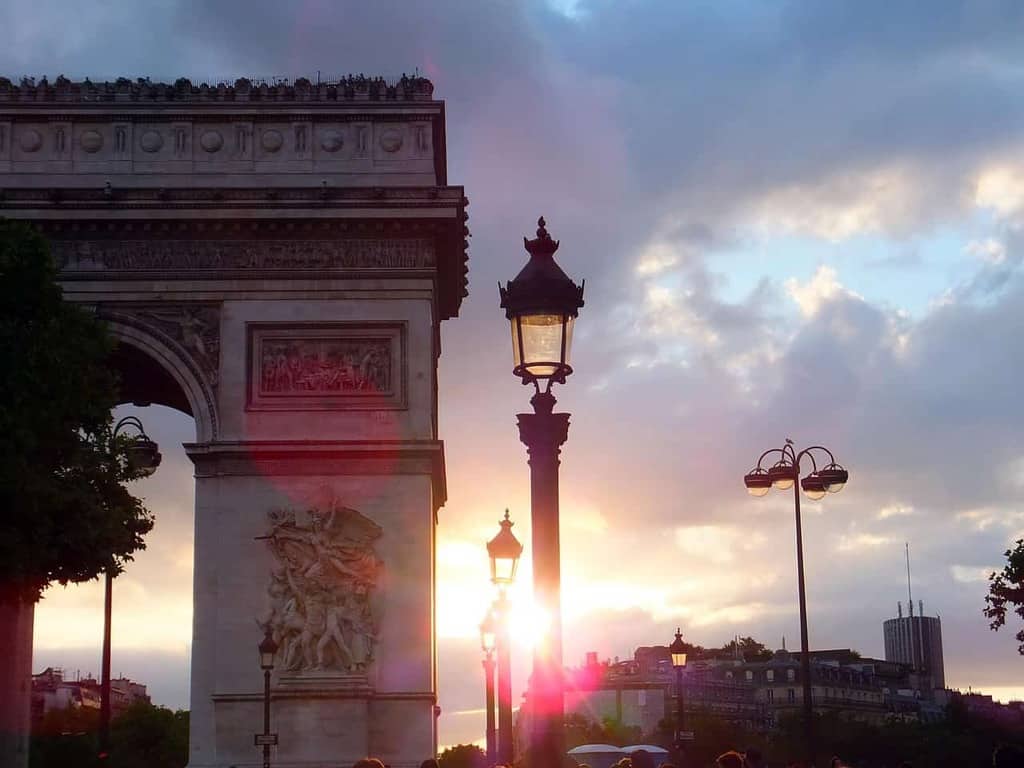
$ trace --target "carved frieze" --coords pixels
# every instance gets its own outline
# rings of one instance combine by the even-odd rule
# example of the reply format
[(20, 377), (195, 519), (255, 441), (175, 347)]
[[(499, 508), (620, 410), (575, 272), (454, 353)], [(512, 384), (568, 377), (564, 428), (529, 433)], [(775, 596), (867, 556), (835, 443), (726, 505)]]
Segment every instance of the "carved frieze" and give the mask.
[(250, 324), (249, 329), (249, 389), (248, 406), (250, 410), (274, 410), (393, 409), (405, 406), (404, 326), (397, 324), (328, 324), (324, 325)]
[(427, 269), (436, 266), (434, 242), (427, 238), (377, 239), (352, 238), (335, 240), (224, 240), (55, 240), (51, 246), (62, 271), (71, 272), (97, 270), (129, 271), (220, 270), (324, 270)]
[(378, 629), (372, 601), (382, 573), (383, 563), (374, 550), (383, 530), (366, 516), (331, 499), (322, 507), (305, 510), (277, 509), (269, 512), (269, 533), (264, 537), (274, 558), (267, 591), (269, 607), (257, 622), (264, 631), (269, 629), (278, 645), (278, 668), (285, 673), (316, 673), (327, 672), (362, 675), (373, 661)]

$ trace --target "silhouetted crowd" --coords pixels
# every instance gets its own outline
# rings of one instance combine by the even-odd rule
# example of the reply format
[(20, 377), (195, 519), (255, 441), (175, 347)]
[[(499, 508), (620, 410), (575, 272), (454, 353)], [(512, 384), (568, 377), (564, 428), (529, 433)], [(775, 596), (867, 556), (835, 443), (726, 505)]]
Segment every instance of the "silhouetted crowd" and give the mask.
[[(808, 768), (808, 763), (801, 761), (769, 764), (758, 749), (749, 749), (743, 752), (731, 750), (719, 755), (711, 768)], [(1002, 745), (994, 750), (992, 761), (993, 768), (1024, 768), (1024, 750), (1012, 745)], [(665, 762), (656, 767), (653, 755), (641, 748), (616, 762), (611, 768), (678, 768), (673, 763)], [(365, 758), (356, 762), (352, 768), (391, 768), (377, 758)], [(827, 764), (828, 768), (858, 768), (835, 755)], [(564, 760), (563, 768), (592, 768), (585, 763), (578, 763), (567, 756)], [(884, 768), (915, 768), (912, 761), (898, 760)], [(421, 763), (420, 768), (439, 768), (437, 760), (429, 759)], [(515, 766), (499, 764), (492, 768), (515, 768)], [(685, 768), (706, 768), (703, 766), (692, 766), (686, 765)]]

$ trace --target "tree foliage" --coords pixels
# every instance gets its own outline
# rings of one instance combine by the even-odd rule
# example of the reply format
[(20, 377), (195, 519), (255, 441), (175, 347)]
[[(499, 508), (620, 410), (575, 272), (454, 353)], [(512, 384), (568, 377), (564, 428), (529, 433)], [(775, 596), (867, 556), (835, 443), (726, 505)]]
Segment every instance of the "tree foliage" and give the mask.
[(485, 751), (473, 744), (458, 744), (443, 751), (438, 758), (439, 768), (487, 768)]
[(63, 301), (49, 247), (42, 237), (22, 223), (0, 220), (0, 387), (0, 579), (0, 599), (35, 599), (53, 580), (62, 583), (86, 581), (109, 569), (116, 573), (144, 545), (142, 536), (152, 528), (151, 514), (123, 485), (138, 475), (124, 460), (129, 439), (113, 437), (111, 412), (117, 401), (117, 379), (105, 363), (113, 346), (102, 323), (89, 311)]
[(111, 741), (112, 747), (108, 764), (110, 768), (132, 768), (139, 765), (148, 768), (183, 768), (188, 760), (189, 716), (188, 711), (176, 711), (140, 702), (132, 706), (113, 721), (111, 729)]
[(189, 715), (188, 711), (175, 711), (145, 703), (137, 703), (115, 718), (111, 725), (109, 759), (100, 760), (98, 739), (99, 713), (97, 709), (76, 707), (50, 712), (33, 731), (30, 752), (30, 768), (100, 768), (184, 768), (188, 760)]
[[(989, 592), (985, 599), (987, 604), (983, 612), (990, 620), (990, 626), (993, 631), (997, 631), (1006, 624), (1008, 607), (1012, 609), (1017, 616), (1024, 620), (1024, 539), (1018, 539), (1013, 548), (1005, 551), (1006, 564), (1000, 572), (993, 572), (989, 577)], [(1024, 627), (1014, 635), (1019, 643), (1018, 652), (1024, 656)]]
[[(832, 755), (840, 756), (847, 764), (863, 768), (892, 768), (907, 759), (916, 768), (979, 768), (991, 766), (993, 752), (999, 745), (1024, 746), (1024, 733), (1019, 729), (969, 712), (961, 699), (953, 698), (945, 721), (930, 723), (894, 720), (880, 724), (857, 721), (837, 712), (815, 715), (819, 759), (824, 757), (826, 766)], [(718, 755), (729, 750), (743, 751), (755, 747), (766, 757), (769, 765), (787, 765), (804, 758), (806, 746), (802, 719), (798, 714), (781, 718), (777, 728), (769, 731), (754, 729), (742, 721), (733, 721), (699, 710), (692, 712), (687, 710), (686, 729), (694, 733), (695, 740), (684, 745), (684, 766), (711, 766)], [(664, 718), (653, 732), (638, 735), (639, 729), (627, 739), (617, 738), (618, 723), (608, 730), (609, 720), (599, 724), (581, 715), (573, 714), (566, 717), (567, 746), (571, 747), (584, 743), (609, 743), (621, 746), (628, 743), (641, 743), (663, 746), (675, 759), (674, 718)]]

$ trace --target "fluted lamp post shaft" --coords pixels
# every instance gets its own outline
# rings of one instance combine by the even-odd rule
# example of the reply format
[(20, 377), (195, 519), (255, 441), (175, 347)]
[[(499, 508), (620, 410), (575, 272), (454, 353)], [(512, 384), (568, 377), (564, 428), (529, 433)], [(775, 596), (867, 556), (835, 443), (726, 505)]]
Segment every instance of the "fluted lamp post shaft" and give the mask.
[(569, 414), (552, 412), (556, 401), (551, 391), (552, 383), (564, 384), (572, 369), (569, 363), (574, 324), (583, 303), (584, 285), (577, 286), (553, 259), (560, 242), (551, 239), (542, 216), (534, 240), (524, 238), (524, 246), (531, 257), (518, 275), (504, 286), (499, 286), (502, 306), (510, 323), (513, 347), (514, 374), (536, 390), (530, 401), (534, 412), (517, 414), (520, 438), (527, 448), (531, 475), (531, 512), (534, 603), (546, 623), (546, 631), (535, 645), (530, 690), (530, 760), (533, 768), (560, 768), (564, 753), (562, 638), (560, 598), (559, 451), (568, 437)]

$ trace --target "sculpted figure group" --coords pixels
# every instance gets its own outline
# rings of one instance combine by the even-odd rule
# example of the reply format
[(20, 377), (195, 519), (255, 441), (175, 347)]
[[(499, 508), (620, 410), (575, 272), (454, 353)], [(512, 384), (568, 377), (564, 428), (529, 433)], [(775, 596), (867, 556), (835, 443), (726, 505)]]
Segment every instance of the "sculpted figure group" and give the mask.
[(278, 645), (281, 669), (292, 672), (315, 671), (335, 671), (353, 674), (363, 673), (372, 659), (377, 636), (371, 601), (383, 565), (374, 551), (374, 543), (381, 535), (380, 527), (356, 511), (332, 502), (326, 512), (315, 509), (308, 511), (309, 524), (299, 525), (295, 510), (275, 510), (270, 513), (271, 531), (266, 537), (275, 559), (268, 590), (269, 606), (267, 613), (258, 623), (265, 630), (268, 626)]

